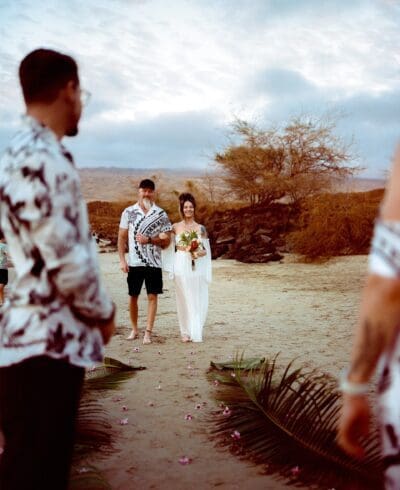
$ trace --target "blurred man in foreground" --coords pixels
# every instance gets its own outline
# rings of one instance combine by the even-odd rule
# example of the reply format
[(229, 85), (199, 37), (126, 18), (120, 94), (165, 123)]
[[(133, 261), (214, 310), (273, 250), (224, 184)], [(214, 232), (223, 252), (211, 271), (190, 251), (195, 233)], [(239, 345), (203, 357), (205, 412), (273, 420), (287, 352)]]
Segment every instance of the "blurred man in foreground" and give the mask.
[(5, 441), (0, 460), (0, 488), (7, 490), (67, 489), (73, 444), (74, 426), (84, 374), (84, 368), (102, 360), (103, 344), (108, 342), (114, 329), (114, 305), (100, 283), (95, 251), (88, 224), (86, 207), (81, 195), (79, 178), (71, 155), (61, 143), (62, 136), (76, 136), (85, 93), (80, 88), (77, 65), (71, 57), (51, 50), (39, 49), (28, 54), (20, 64), (19, 75), (27, 111), (19, 131), (13, 138), (0, 161), (0, 224), (8, 244), (16, 275), (8, 300), (0, 311), (0, 427)]

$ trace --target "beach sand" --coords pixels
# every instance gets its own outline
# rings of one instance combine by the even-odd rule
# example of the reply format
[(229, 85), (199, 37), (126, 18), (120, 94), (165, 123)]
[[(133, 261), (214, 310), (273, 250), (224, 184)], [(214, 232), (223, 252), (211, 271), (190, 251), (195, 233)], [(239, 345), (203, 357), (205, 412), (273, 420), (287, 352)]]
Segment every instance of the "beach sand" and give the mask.
[[(272, 476), (263, 475), (260, 468), (237, 458), (227, 450), (216, 447), (207, 434), (206, 414), (217, 406), (212, 398), (213, 386), (207, 380), (205, 375), (211, 360), (223, 361), (243, 351), (246, 357), (272, 357), (280, 351), (279, 363), (284, 364), (296, 357), (298, 362), (336, 375), (348, 362), (353, 328), (357, 315), (358, 303), (366, 269), (366, 256), (336, 258), (324, 264), (306, 264), (296, 262), (294, 257), (286, 256), (283, 264), (275, 263), (248, 265), (229, 260), (213, 261), (213, 282), (210, 287), (210, 306), (202, 343), (181, 343), (177, 321), (173, 283), (168, 277), (164, 278), (165, 293), (160, 297), (153, 344), (144, 346), (141, 340), (125, 341), (130, 331), (126, 277), (119, 269), (117, 253), (99, 254), (103, 278), (118, 308), (116, 334), (107, 348), (108, 355), (130, 364), (147, 368), (125, 382), (117, 392), (108, 392), (103, 400), (116, 433), (115, 451), (108, 458), (91, 460), (104, 474), (114, 490), (147, 489), (260, 489), (281, 489), (287, 487)], [(143, 293), (140, 299), (139, 327), (144, 335), (146, 299)], [(191, 457), (192, 463), (184, 466), (178, 461), (183, 456)], [(127, 417), (128, 423), (122, 426), (118, 421)], [(193, 420), (185, 420), (185, 414), (192, 414)]]

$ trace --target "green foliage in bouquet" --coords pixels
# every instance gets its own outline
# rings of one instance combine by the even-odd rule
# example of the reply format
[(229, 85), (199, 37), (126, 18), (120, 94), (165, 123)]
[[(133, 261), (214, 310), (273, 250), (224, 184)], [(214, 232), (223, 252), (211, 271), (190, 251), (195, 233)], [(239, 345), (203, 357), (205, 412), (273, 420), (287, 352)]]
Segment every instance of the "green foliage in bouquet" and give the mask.
[(193, 241), (198, 241), (199, 239), (198, 233), (194, 230), (190, 230), (192, 231), (185, 231), (180, 234), (179, 237), (178, 245), (184, 247), (190, 247)]

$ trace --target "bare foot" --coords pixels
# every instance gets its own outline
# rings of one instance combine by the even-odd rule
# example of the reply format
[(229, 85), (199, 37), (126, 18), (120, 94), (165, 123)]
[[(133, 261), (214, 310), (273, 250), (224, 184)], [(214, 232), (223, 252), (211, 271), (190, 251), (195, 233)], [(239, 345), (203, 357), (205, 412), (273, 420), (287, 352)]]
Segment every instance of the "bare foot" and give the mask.
[(126, 340), (135, 340), (139, 338), (139, 333), (134, 331), (132, 331), (128, 337), (127, 336)]
[(143, 344), (146, 345), (146, 344), (150, 344), (152, 343), (151, 336), (152, 331), (146, 329), (143, 340)]

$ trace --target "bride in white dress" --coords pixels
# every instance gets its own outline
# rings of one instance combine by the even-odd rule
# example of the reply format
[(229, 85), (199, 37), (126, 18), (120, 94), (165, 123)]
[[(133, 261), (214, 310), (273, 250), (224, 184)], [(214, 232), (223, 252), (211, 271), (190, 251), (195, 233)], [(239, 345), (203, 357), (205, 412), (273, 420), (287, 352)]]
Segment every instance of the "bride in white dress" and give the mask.
[[(205, 227), (196, 222), (194, 218), (196, 205), (194, 197), (188, 193), (179, 195), (180, 209), (183, 220), (172, 225), (175, 239), (170, 242), (175, 245), (175, 250), (170, 247), (169, 252), (164, 253), (164, 269), (173, 274), (175, 287), (178, 321), (183, 342), (202, 342), (203, 327), (206, 319), (208, 308), (208, 286), (211, 281), (211, 251)], [(193, 236), (196, 233), (200, 246), (195, 250), (190, 252), (182, 234), (188, 232)], [(195, 243), (192, 248), (196, 247)]]

